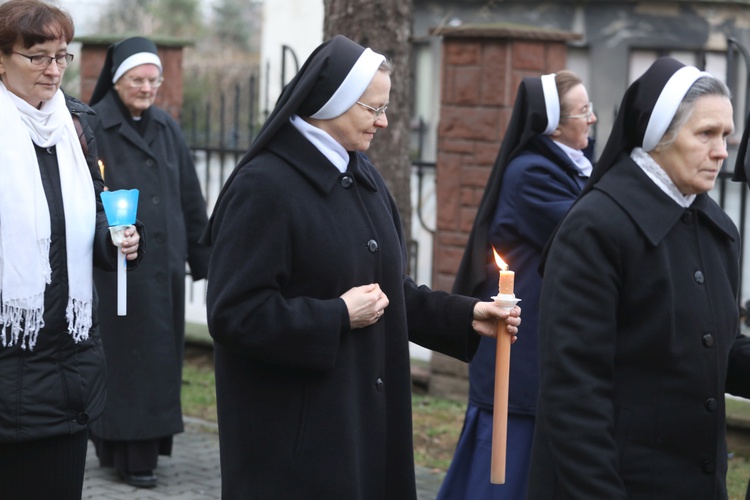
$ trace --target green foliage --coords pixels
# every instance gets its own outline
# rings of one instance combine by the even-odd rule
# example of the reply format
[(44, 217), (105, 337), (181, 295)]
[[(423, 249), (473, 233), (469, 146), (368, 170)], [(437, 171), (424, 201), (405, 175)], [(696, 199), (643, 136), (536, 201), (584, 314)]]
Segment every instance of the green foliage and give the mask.
[(242, 50), (249, 51), (255, 49), (252, 36), (255, 31), (260, 32), (258, 7), (244, 0), (219, 0), (213, 7), (214, 14), (213, 29), (216, 39), (220, 42)]

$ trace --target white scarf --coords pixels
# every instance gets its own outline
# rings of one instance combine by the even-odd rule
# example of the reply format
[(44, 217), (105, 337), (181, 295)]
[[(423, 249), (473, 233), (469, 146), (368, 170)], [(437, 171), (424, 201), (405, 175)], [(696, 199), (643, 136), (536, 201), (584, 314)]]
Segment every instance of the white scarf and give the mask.
[(580, 176), (586, 177), (590, 177), (593, 167), (589, 159), (584, 155), (583, 151), (572, 148), (560, 142), (552, 140), (568, 156), (576, 167)]
[(49, 210), (41, 179), (39, 164), (33, 144), (43, 147), (56, 147), (65, 218), (68, 283), (68, 298), (66, 313), (69, 333), (76, 342), (87, 339), (92, 322), (92, 279), (93, 245), (96, 218), (95, 197), (91, 177), (64, 95), (60, 90), (38, 110), (12, 93), (0, 81), (0, 186), (0, 339), (4, 347), (20, 343), (22, 348), (33, 350), (40, 329), (44, 327), (44, 289), (52, 280), (49, 256), (51, 229)]
[(677, 203), (684, 208), (689, 207), (696, 198), (696, 194), (688, 195), (683, 195), (679, 190), (666, 172), (643, 148), (635, 147), (631, 153), (631, 158), (652, 180), (661, 190)]

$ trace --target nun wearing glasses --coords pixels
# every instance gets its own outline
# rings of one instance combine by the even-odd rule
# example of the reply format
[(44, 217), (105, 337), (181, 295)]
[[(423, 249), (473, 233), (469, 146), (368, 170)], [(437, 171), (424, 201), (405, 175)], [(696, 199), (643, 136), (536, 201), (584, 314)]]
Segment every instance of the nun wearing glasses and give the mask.
[(499, 323), (505, 335), (516, 335), (520, 309), (505, 313), (492, 303), (417, 286), (406, 274), (406, 240), (396, 206), (380, 174), (365, 155), (375, 135), (389, 124), (386, 113), (390, 89), (390, 66), (383, 56), (339, 35), (319, 45), (285, 89), (257, 138), (226, 183), (217, 203), (205, 237), (213, 246), (209, 275), (207, 302), (209, 330), (215, 342), (215, 352), (223, 498), (416, 499), (412, 438), (409, 340), (467, 361), (474, 354), (481, 334), (494, 336)]
[(115, 467), (124, 482), (137, 487), (154, 487), (157, 482), (156, 470), (159, 455), (171, 455), (173, 436), (183, 430), (180, 400), (185, 328), (185, 279), (187, 262), (193, 281), (207, 276), (209, 248), (198, 242), (208, 220), (205, 203), (190, 152), (177, 123), (163, 110), (153, 105), (162, 81), (162, 64), (155, 44), (146, 38), (132, 37), (110, 46), (90, 103), (97, 114), (94, 130), (105, 183), (110, 190), (138, 188), (139, 192), (138, 218), (143, 222), (149, 235), (148, 255), (138, 269), (128, 273), (128, 316), (117, 316), (116, 276), (96, 272), (94, 278), (100, 295), (99, 312), (107, 365), (107, 404), (103, 415), (91, 429), (101, 466)]
[(546, 257), (540, 304), (539, 346), (540, 390), (529, 483), (528, 499), (726, 499), (727, 454), (724, 393), (750, 397), (750, 338), (740, 335), (738, 301), (740, 238), (736, 227), (709, 194), (727, 156), (727, 137), (735, 130), (728, 87), (711, 75), (667, 57), (658, 59), (625, 91), (613, 130), (586, 186), (552, 238)]
[(538, 308), (541, 280), (538, 268), (547, 240), (581, 191), (593, 168), (589, 155), (594, 146), (589, 132), (597, 120), (585, 86), (573, 71), (562, 70), (554, 74), (524, 78), (519, 86), (510, 122), (485, 190), (452, 292), (488, 300), (498, 292), (498, 270), (492, 251), (493, 246), (516, 275), (515, 293), (522, 301), (525, 319), (522, 329), (522, 340), (511, 348), (506, 482), (501, 485), (490, 484), (490, 475), (496, 341), (490, 338), (482, 338), (476, 355), (469, 366), (469, 398), (464, 425), (451, 465), (437, 498), (441, 500), (475, 499), (480, 500), (524, 499), (536, 409), (538, 384), (537, 349)]

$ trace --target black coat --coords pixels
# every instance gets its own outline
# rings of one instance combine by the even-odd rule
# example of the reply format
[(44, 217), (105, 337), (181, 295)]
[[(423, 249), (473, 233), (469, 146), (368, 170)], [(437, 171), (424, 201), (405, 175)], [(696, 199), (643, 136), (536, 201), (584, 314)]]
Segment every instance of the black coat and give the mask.
[(629, 157), (621, 157), (586, 197), (582, 197), (563, 222), (549, 251), (542, 288), (539, 337), (541, 373), (539, 403), (531, 466), (528, 498), (533, 500), (568, 499), (726, 499), (725, 391), (746, 397), (750, 394), (750, 339), (740, 335), (737, 299), (740, 239), (736, 227), (707, 193), (700, 194), (686, 210), (661, 191)]
[[(50, 212), (51, 238), (49, 257), (53, 281), (46, 286), (44, 298), (44, 326), (39, 332), (36, 345), (33, 350), (23, 349), (18, 345), (0, 348), (0, 442), (26, 441), (85, 431), (87, 423), (101, 414), (105, 400), (104, 356), (96, 314), (96, 290), (93, 299), (93, 323), (88, 339), (76, 343), (67, 331), (66, 308), (68, 297), (68, 284), (65, 227), (60, 180), (56, 156), (36, 147), (42, 181)], [(106, 219), (98, 195), (102, 188), (96, 165), (96, 147), (88, 124), (93, 113), (87, 105), (68, 97), (67, 104), (72, 113), (80, 117), (89, 154), (87, 158), (97, 196), (97, 214), (94, 244), (94, 265), (113, 271), (116, 265), (116, 248), (111, 243)]]
[(180, 401), (181, 375), (184, 347), (185, 300), (185, 262), (189, 263), (193, 279), (203, 279), (207, 274), (209, 247), (197, 243), (207, 223), (206, 207), (190, 152), (175, 121), (164, 111), (153, 106), (146, 111), (143, 136), (132, 126), (113, 90), (94, 106), (98, 119), (93, 126), (100, 157), (104, 164), (105, 183), (110, 190), (139, 188), (138, 219), (143, 223), (148, 234), (147, 254), (139, 268), (127, 273), (127, 316), (117, 316), (116, 274), (95, 272), (94, 278), (100, 295), (99, 314), (108, 367), (108, 399), (104, 414), (91, 428), (97, 438), (108, 440), (143, 440), (173, 435), (183, 430)]
[[(350, 153), (349, 170), (342, 174), (288, 123), (250, 163), (240, 168), (213, 215), (213, 243), (207, 300), (209, 330), (215, 341), (217, 390), (222, 470), (222, 496), (228, 499), (416, 499), (412, 442), (409, 340), (468, 361), (479, 339), (470, 327), (475, 299), (455, 296), (417, 286), (405, 274), (405, 242), (397, 209), (380, 174), (362, 154)], [(378, 282), (391, 302), (381, 319), (370, 327), (351, 331), (346, 305), (339, 296), (352, 287)]]

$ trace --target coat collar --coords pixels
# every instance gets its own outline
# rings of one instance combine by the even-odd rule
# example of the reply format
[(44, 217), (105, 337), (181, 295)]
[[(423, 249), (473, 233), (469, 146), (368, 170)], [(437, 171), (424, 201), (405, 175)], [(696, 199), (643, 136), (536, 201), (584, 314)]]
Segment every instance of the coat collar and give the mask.
[(349, 152), (350, 159), (347, 171), (342, 173), (316, 148), (298, 131), (290, 124), (285, 124), (266, 147), (269, 151), (283, 159), (294, 168), (322, 193), (327, 195), (347, 176), (353, 176), (355, 180), (369, 190), (374, 192), (379, 189), (371, 169), (375, 169), (364, 154)]
[(641, 169), (629, 156), (623, 155), (605, 176), (595, 185), (594, 189), (604, 192), (626, 211), (653, 246), (658, 245), (666, 236), (687, 210), (693, 210), (728, 239), (735, 240), (736, 229), (729, 218), (707, 193), (699, 194), (691, 206), (687, 209), (682, 208), (664, 193)]
[(142, 137), (138, 132), (130, 123), (129, 118), (124, 115), (116, 100), (116, 91), (113, 89), (100, 101), (96, 105), (96, 110), (103, 128), (106, 129), (118, 128), (118, 132), (127, 140), (140, 149), (144, 150), (147, 154), (151, 154), (150, 142), (159, 134), (158, 130), (168, 126), (164, 114), (151, 112), (146, 129)]

